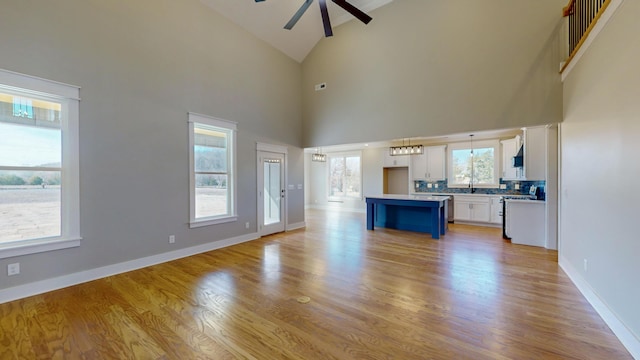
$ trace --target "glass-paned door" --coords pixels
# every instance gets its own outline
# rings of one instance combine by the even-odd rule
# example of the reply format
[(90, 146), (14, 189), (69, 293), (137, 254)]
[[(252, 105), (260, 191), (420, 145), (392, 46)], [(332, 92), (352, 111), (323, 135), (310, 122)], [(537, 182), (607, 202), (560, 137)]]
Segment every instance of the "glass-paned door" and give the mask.
[(270, 234), (284, 231), (285, 197), (286, 194), (285, 189), (284, 164), (285, 158), (283, 154), (264, 152), (260, 152), (259, 155), (261, 166), (261, 187), (260, 191), (261, 199), (260, 203), (262, 207), (261, 215), (260, 234), (264, 236)]

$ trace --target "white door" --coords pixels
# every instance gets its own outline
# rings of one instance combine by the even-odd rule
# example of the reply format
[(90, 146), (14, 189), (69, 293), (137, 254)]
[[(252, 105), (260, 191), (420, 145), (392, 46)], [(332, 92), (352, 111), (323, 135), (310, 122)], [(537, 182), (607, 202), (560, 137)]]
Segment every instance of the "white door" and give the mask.
[(285, 229), (285, 198), (286, 194), (285, 185), (285, 158), (284, 154), (258, 151), (258, 208), (259, 234), (262, 236), (284, 231)]

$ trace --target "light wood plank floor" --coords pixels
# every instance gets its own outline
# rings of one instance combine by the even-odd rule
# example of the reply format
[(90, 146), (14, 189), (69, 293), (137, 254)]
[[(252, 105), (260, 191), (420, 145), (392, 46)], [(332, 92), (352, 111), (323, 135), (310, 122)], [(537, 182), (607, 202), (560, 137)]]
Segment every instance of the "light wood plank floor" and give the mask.
[[(255, 241), (0, 305), (0, 359), (417, 359), (632, 359), (628, 353), (557, 265), (557, 251), (511, 244), (501, 239), (499, 229), (454, 225), (442, 240), (432, 240), (428, 235), (383, 229), (366, 231), (364, 214), (335, 213), (313, 210), (307, 212), (307, 229), (269, 236)], [(306, 305), (296, 301), (301, 295), (312, 298)]]

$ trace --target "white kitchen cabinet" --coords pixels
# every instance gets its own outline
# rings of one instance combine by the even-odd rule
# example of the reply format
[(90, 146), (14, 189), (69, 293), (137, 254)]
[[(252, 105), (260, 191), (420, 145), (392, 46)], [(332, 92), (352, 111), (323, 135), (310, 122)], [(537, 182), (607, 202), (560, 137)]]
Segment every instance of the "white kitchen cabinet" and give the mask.
[(454, 221), (461, 221), (482, 222), (486, 223), (490, 222), (490, 196), (464, 196), (454, 195)]
[(510, 237), (513, 244), (520, 244), (534, 246), (544, 247), (546, 243), (545, 224), (545, 202), (541, 201), (519, 200), (507, 200), (506, 207), (507, 218), (506, 229), (506, 234)]
[(546, 174), (547, 138), (547, 130), (546, 126), (541, 126), (537, 127), (532, 127), (524, 129), (524, 178), (529, 181), (546, 180)]
[(445, 165), (446, 147), (445, 145), (442, 146), (430, 146), (424, 148), (424, 153), (419, 155), (411, 155), (411, 171), (413, 180), (437, 181), (446, 179)]
[(411, 173), (412, 180), (427, 180), (427, 155), (425, 150), (425, 153), (418, 155), (412, 155), (410, 163), (411, 163), (410, 169)]
[(502, 176), (501, 176), (503, 180), (517, 180), (521, 179), (522, 172), (520, 168), (513, 167), (512, 159), (517, 153), (521, 145), (521, 141), (519, 136), (512, 139), (503, 140), (501, 141), (502, 147)]
[(410, 156), (416, 156), (414, 155), (398, 155), (394, 156), (390, 155), (388, 151), (387, 150), (384, 154), (383, 165), (385, 167), (408, 167), (409, 165), (410, 160)]
[(503, 205), (501, 201), (500, 200), (501, 196), (492, 196), (490, 199), (490, 222), (494, 224), (502, 224), (502, 220), (503, 216), (502, 212), (503, 210)]

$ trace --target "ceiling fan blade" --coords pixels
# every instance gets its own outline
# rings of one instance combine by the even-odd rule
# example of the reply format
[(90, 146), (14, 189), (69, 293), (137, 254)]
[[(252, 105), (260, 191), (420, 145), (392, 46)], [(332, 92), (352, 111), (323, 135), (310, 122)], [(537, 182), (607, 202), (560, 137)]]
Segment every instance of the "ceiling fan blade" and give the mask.
[[(311, 4), (312, 4), (313, 0), (305, 0), (305, 1), (299, 9), (284, 27), (285, 29), (290, 30), (292, 29), (306, 11)], [(258, 1), (265, 1), (263, 0), (255, 0)]]
[(329, 37), (333, 36), (333, 34), (326, 3), (326, 0), (319, 0), (321, 14), (322, 16), (323, 25), (324, 27), (325, 37)]
[(358, 19), (365, 24), (368, 24), (372, 19), (371, 17), (354, 6), (346, 1), (347, 0), (332, 0), (333, 2)]

